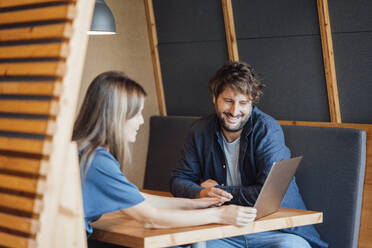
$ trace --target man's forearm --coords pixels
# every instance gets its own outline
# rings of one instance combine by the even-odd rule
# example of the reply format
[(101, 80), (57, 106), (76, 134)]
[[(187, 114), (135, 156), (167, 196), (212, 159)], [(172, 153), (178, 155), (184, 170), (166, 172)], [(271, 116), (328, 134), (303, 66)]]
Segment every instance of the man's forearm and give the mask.
[(171, 188), (171, 193), (175, 196), (179, 197), (192, 198), (197, 198), (197, 196), (202, 189), (204, 189), (204, 187), (202, 187), (194, 182), (190, 180), (177, 178), (172, 179)]
[(254, 185), (243, 187), (245, 186), (223, 186), (220, 185), (216, 186), (216, 187), (224, 190), (228, 192), (233, 195), (233, 197), (231, 201), (227, 202), (227, 204), (233, 204), (245, 206), (253, 206), (255, 203), (262, 187), (262, 185)]

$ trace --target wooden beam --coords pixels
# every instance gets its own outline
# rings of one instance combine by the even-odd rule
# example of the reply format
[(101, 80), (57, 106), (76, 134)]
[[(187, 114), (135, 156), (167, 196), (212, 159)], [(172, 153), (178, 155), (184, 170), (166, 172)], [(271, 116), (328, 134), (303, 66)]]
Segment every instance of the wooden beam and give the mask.
[(49, 96), (53, 96), (57, 97), (60, 96), (62, 89), (62, 85), (60, 81), (32, 82), (34, 81), (25, 82), (27, 81), (12, 82), (14, 81), (10, 82), (3, 81), (1, 82), (0, 83), (0, 94), (7, 95), (30, 95)]
[(0, 41), (4, 42), (5, 41), (29, 40), (46, 39), (69, 39), (73, 32), (71, 23), (63, 23), (61, 24), (41, 25), (37, 26), (25, 27), (20, 28), (4, 29), (0, 29)]
[(0, 154), (0, 169), (5, 170), (31, 174), (38, 175), (45, 175), (47, 172), (50, 166), (49, 167), (49, 162), (47, 159), (41, 158), (43, 159), (39, 159), (24, 157), (16, 156), (12, 156), (4, 154)]
[(232, 2), (231, 0), (222, 0), (222, 6), (224, 18), (225, 28), (226, 37), (228, 50), (229, 58), (232, 61), (239, 61), (239, 57), (237, 43), (235, 28), (234, 19), (233, 13)]
[(40, 225), (38, 221), (34, 219), (30, 218), (20, 217), (12, 215), (1, 213), (0, 214), (0, 227), (6, 228), (12, 230), (18, 231), (29, 234), (35, 234), (40, 229)]
[(58, 113), (58, 102), (56, 101), (26, 100), (16, 100), (0, 99), (0, 112), (7, 113), (30, 114), (36, 114), (54, 116)]
[(155, 85), (157, 94), (159, 111), (160, 115), (165, 116), (167, 115), (163, 84), (160, 63), (158, 48), (158, 41), (155, 21), (155, 17), (153, 7), (152, 0), (144, 0), (146, 16), (148, 33), (150, 45), (151, 55), (154, 73)]
[(17, 152), (28, 153), (42, 155), (49, 155), (51, 151), (51, 145), (50, 141), (39, 140), (35, 139), (13, 138), (6, 137), (0, 136), (0, 150), (11, 151)]
[(331, 122), (338, 123), (342, 123), (340, 108), (338, 90), (336, 75), (336, 71), (335, 67), (333, 45), (332, 36), (330, 22), (328, 6), (328, 0), (317, 0), (320, 29), (322, 44), (323, 55), (324, 63), (324, 67), (326, 79), (329, 106), (330, 116)]
[(10, 118), (6, 118), (0, 117), (0, 131), (22, 132), (27, 133), (41, 134), (48, 135), (52, 135), (54, 132), (56, 128), (55, 127), (55, 121), (51, 120), (46, 120), (28, 119)]
[(67, 1), (74, 2), (77, 0), (4, 0), (0, 1), (0, 8), (4, 8), (15, 7), (31, 5), (44, 3), (59, 2), (65, 2)]
[(40, 200), (21, 196), (3, 193), (0, 192), (0, 196), (1, 200), (0, 203), (0, 207), (3, 207), (31, 213), (39, 214), (41, 212), (42, 208), (42, 204)]
[(21, 236), (17, 236), (12, 234), (6, 233), (0, 230), (0, 246), (8, 247), (27, 248), (35, 248), (37, 247), (35, 239), (25, 238)]
[(10, 63), (0, 63), (0, 76), (56, 76), (61, 77), (65, 74), (66, 70), (66, 64), (62, 61), (58, 61), (56, 62), (32, 62)]
[(54, 43), (40, 44), (36, 44), (5, 46), (0, 46), (0, 59), (8, 59), (31, 58), (66, 58), (69, 52), (68, 43)]
[(48, 21), (59, 20), (72, 20), (76, 14), (76, 10), (74, 5), (70, 4), (71, 5), (65, 5), (46, 7), (35, 9), (30, 9), (20, 10), (14, 11), (0, 12), (0, 25), (21, 23), (34, 22)]
[(0, 174), (0, 187), (6, 189), (20, 191), (29, 193), (38, 194), (42, 193), (45, 189), (45, 184), (46, 183), (41, 180), (36, 179), (32, 178), (26, 178), (17, 176), (2, 174)]

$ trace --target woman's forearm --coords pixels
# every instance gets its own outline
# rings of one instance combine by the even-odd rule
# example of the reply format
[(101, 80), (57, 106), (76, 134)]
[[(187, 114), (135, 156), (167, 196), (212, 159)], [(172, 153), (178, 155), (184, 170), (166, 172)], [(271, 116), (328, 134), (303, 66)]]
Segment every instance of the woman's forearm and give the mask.
[(149, 204), (154, 207), (162, 209), (192, 209), (196, 208), (194, 201), (192, 199), (184, 198), (180, 198), (168, 197), (158, 196), (141, 192), (141, 193)]

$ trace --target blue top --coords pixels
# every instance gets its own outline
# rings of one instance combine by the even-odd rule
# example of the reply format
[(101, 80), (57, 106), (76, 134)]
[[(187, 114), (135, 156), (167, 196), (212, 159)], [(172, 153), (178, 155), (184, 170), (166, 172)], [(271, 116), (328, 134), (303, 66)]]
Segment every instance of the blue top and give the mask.
[[(241, 177), (241, 186), (226, 186), (227, 171), (226, 160), (223, 148), (223, 139), (220, 126), (216, 114), (211, 115), (196, 122), (192, 127), (189, 135), (186, 141), (178, 163), (177, 169), (173, 170), (171, 181), (171, 191), (175, 196), (184, 197), (195, 198), (203, 188), (199, 184), (208, 179), (212, 179), (219, 183), (219, 187), (232, 194), (234, 198), (227, 204), (234, 204), (246, 206), (253, 206), (274, 162), (284, 160), (290, 158), (290, 151), (285, 144), (284, 137), (281, 127), (277, 121), (270, 116), (260, 111), (257, 107), (253, 107), (251, 115), (240, 136), (240, 147), (238, 165)], [(306, 209), (305, 205), (301, 196), (294, 178), (293, 178), (285, 195), (281, 205), (283, 207), (302, 209)], [(319, 239), (319, 235), (313, 226), (302, 226), (283, 230), (283, 231), (293, 233), (303, 237), (314, 247), (327, 247), (326, 243)]]
[[(98, 220), (101, 216), (103, 214), (131, 207), (136, 205), (144, 200), (137, 187), (128, 181), (124, 174), (120, 171), (120, 165), (116, 159), (106, 150), (102, 147), (97, 147), (93, 158), (83, 183), (82, 188), (84, 211), (86, 231), (88, 237), (94, 232), (90, 224), (90, 223)], [(81, 169), (80, 173), (82, 174), (83, 170)]]

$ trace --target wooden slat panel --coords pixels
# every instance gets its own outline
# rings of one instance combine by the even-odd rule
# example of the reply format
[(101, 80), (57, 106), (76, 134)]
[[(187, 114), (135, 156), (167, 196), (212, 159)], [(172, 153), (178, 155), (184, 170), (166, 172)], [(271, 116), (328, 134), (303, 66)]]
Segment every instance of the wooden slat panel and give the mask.
[(144, 0), (147, 24), (148, 33), (150, 45), (152, 62), (154, 71), (155, 84), (156, 88), (157, 96), (158, 100), (158, 104), (160, 115), (165, 116), (167, 115), (165, 99), (164, 92), (160, 62), (158, 48), (158, 41), (155, 21), (155, 17), (153, 7), (152, 0)]
[(372, 223), (372, 198), (370, 197), (372, 194), (372, 124), (364, 124), (342, 123), (333, 123), (315, 122), (293, 121), (279, 121), (280, 124), (285, 125), (311, 126), (333, 127), (342, 128), (352, 128), (365, 130), (367, 134), (367, 138), (366, 143), (367, 143), (366, 152), (366, 166), (364, 187), (363, 194), (363, 199), (360, 230), (359, 237), (359, 248), (369, 248), (372, 240), (370, 234), (372, 229), (372, 225), (369, 223)]
[(45, 182), (42, 181), (37, 179), (27, 178), (16, 176), (4, 174), (0, 174), (0, 187), (5, 189), (14, 190), (25, 192), (29, 193), (38, 194), (43, 192), (45, 188)]
[(48, 115), (54, 116), (57, 114), (58, 110), (58, 102), (54, 101), (24, 100), (16, 100), (0, 99), (0, 112), (9, 113), (31, 114), (35, 114)]
[(0, 169), (4, 169), (6, 170), (19, 172), (32, 174), (39, 175), (44, 175), (46, 174), (49, 167), (49, 163), (48, 160), (44, 159), (37, 159), (20, 157), (10, 156), (0, 154)]
[(0, 193), (0, 207), (2, 207), (23, 211), (38, 214), (40, 213), (42, 208), (42, 204), (40, 200), (14, 195), (2, 193)]
[(36, 120), (28, 119), (8, 118), (4, 118), (0, 117), (0, 131), (6, 131), (19, 132), (30, 133), (39, 134), (52, 135), (55, 130), (55, 122), (50, 120)]
[(3, 246), (8, 247), (27, 248), (32, 248), (37, 247), (35, 240), (18, 236), (6, 233), (0, 231), (0, 245)]
[(0, 94), (7, 95), (32, 95), (53, 96), (60, 96), (62, 89), (62, 85), (60, 81), (55, 82), (49, 81), (47, 82), (0, 82)]
[(43, 3), (56, 2), (65, 2), (69, 1), (73, 2), (77, 0), (1, 0), (0, 3), (0, 8), (5, 8), (23, 6), (37, 4)]
[(39, 222), (36, 220), (30, 218), (20, 217), (12, 215), (1, 213), (0, 214), (0, 227), (9, 228), (7, 229), (23, 232), (29, 234), (35, 234), (40, 228)]
[(51, 145), (49, 141), (38, 140), (32, 139), (14, 138), (2, 137), (0, 135), (0, 150), (4, 150), (11, 151), (29, 153), (43, 155), (49, 155), (51, 151)]
[(65, 63), (60, 61), (54, 62), (33, 62), (11, 63), (0, 63), (0, 76), (62, 76), (66, 73), (66, 68)]
[(328, 98), (330, 114), (331, 122), (341, 123), (341, 116), (339, 99), (337, 82), (336, 75), (336, 71), (335, 67), (333, 46), (332, 35), (331, 31), (329, 14), (328, 5), (328, 0), (317, 0), (318, 9), (318, 13), (320, 28), (321, 35), (324, 65), (326, 79)]
[(60, 6), (46, 7), (41, 8), (12, 11), (0, 13), (0, 24), (12, 24), (32, 22), (46, 21), (59, 20), (72, 20), (76, 14), (76, 10), (74, 5), (64, 5)]
[(0, 41), (8, 41), (25, 40), (48, 39), (58, 39), (63, 38), (67, 39), (71, 37), (72, 33), (72, 28), (71, 24), (67, 23), (61, 24), (45, 25), (39, 26), (35, 26), (23, 28), (18, 28), (6, 29), (0, 30)]
[(28, 58), (55, 58), (57, 57), (62, 58), (66, 58), (68, 54), (69, 50), (67, 43), (50, 43), (48, 44), (31, 44), (27, 45), (7, 46), (0, 46), (0, 59), (7, 59)]
[(232, 5), (232, 0), (222, 0), (222, 5), (224, 17), (225, 28), (227, 44), (229, 56), (230, 61), (239, 61), (239, 57), (237, 43), (235, 28), (233, 12)]

